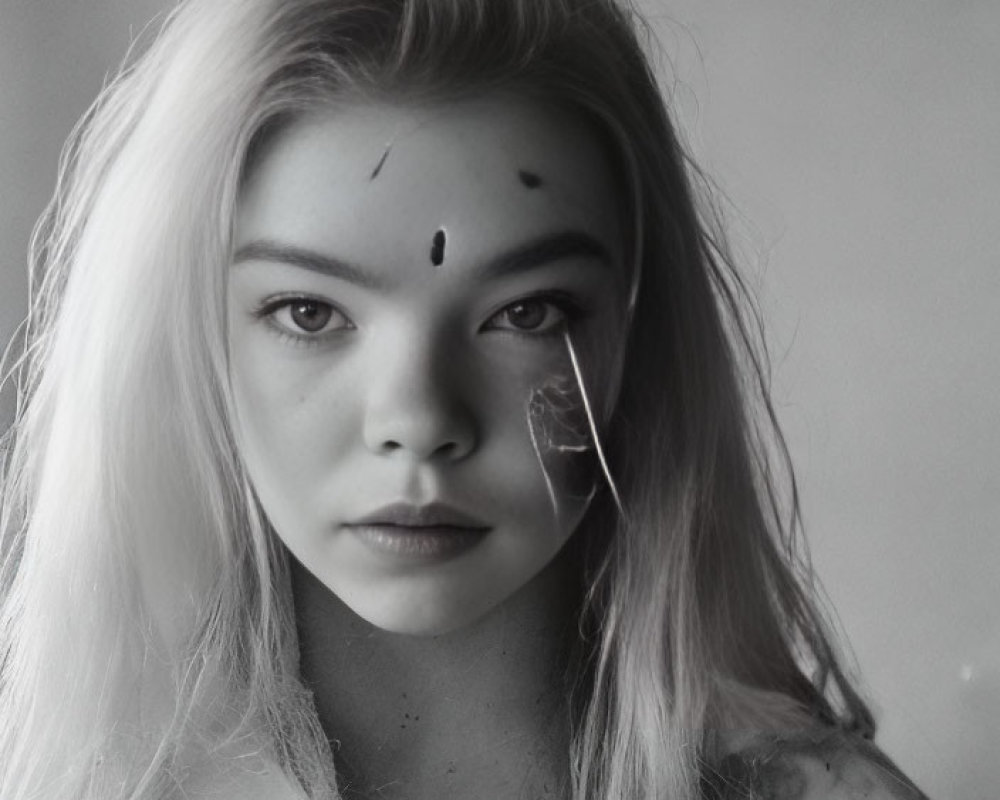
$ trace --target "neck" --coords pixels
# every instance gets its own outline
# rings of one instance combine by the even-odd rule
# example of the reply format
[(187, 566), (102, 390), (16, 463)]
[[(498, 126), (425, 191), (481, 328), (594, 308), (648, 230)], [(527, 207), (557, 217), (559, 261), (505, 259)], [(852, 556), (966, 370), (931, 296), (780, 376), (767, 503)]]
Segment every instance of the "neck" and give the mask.
[(489, 797), (498, 800), (527, 796), (568, 796), (569, 762), (569, 711), (565, 679), (570, 645), (575, 636), (579, 593), (573, 574), (562, 555), (513, 596), (480, 620), (460, 630), (443, 635), (425, 637), (387, 633), (362, 620), (293, 559), (292, 584), (299, 630), (302, 679), (314, 693), (320, 720), (332, 745), (341, 791), (345, 798), (440, 798)]

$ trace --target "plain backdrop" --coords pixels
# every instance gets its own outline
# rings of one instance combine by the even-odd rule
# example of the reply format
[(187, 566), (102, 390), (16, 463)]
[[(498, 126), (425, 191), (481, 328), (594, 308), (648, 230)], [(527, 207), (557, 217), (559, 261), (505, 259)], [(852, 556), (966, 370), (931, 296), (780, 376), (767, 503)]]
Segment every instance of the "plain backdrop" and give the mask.
[[(850, 0), (805, 3), (794, 0), (644, 0), (662, 47), (657, 68), (690, 147), (725, 196), (734, 246), (761, 297), (774, 366), (774, 394), (796, 464), (814, 562), (853, 647), (864, 684), (881, 720), (880, 743), (934, 799), (994, 800), (1000, 781), (1000, 608), (1000, 242), (1000, 4), (993, 0)], [(51, 191), (61, 143), (141, 28), (168, 4), (151, 0), (0, 0), (0, 339), (5, 342), (25, 312), (25, 255), (30, 229)], [(11, 419), (13, 398), (7, 390), (0, 399), (0, 427)]]

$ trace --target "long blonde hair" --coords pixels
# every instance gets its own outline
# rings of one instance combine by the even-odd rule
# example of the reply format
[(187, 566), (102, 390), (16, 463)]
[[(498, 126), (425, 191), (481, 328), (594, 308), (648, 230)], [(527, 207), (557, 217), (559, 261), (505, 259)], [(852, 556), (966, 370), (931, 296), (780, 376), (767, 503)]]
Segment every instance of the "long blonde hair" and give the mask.
[(312, 798), (336, 797), (331, 754), (297, 670), (295, 629), (285, 561), (255, 501), (235, 443), (225, 334), (226, 282), (233, 214), (242, 180), (263, 140), (304, 110), (348, 98), (422, 95), (447, 98), (504, 87), (574, 107), (602, 136), (621, 177), (621, 205), (635, 269), (634, 311), (615, 413), (603, 432), (610, 471), (621, 493), (622, 511), (600, 495), (579, 537), (590, 591), (581, 623), (582, 677), (577, 688), (573, 786), (576, 800), (697, 797), (700, 777), (732, 747), (733, 733), (836, 723), (871, 733), (872, 717), (846, 678), (806, 585), (807, 571), (795, 548), (796, 498), (784, 515), (768, 441), (776, 441), (764, 365), (755, 355), (752, 307), (711, 223), (697, 212), (690, 183), (699, 176), (681, 150), (639, 41), (636, 12), (613, 0), (187, 0), (171, 15), (154, 44), (103, 93), (66, 145), (56, 194), (32, 243), (32, 296), (19, 375), (19, 411), (5, 442), (0, 583), (0, 791), (4, 798), (153, 798), (171, 795), (198, 762), (232, 752), (265, 754)]

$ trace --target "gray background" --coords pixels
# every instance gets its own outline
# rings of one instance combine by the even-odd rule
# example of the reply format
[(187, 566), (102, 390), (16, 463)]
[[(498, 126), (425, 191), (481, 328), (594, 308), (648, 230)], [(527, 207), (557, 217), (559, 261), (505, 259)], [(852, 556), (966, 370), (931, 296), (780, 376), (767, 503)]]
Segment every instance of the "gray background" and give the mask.
[[(881, 744), (935, 799), (992, 799), (1000, 782), (1000, 544), (1000, 403), (1000, 244), (997, 239), (1000, 180), (1000, 4), (992, 0), (851, 0), (805, 3), (788, 0), (644, 0), (664, 49), (659, 71), (692, 149), (729, 199), (733, 243), (760, 291), (775, 368), (775, 395), (801, 480), (807, 529), (817, 569), (837, 610), (882, 723)], [(168, 3), (147, 0), (0, 0), (0, 340), (5, 342), (25, 311), (25, 253), (31, 227), (52, 188), (60, 144), (140, 29)], [(0, 427), (11, 419), (12, 396), (0, 396)]]

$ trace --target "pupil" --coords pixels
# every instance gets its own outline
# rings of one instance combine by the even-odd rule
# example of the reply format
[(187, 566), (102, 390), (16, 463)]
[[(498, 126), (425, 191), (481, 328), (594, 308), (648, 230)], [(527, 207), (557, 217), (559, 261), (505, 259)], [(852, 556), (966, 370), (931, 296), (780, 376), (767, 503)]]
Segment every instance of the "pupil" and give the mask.
[(520, 302), (510, 308), (508, 313), (508, 317), (512, 325), (519, 328), (526, 329), (530, 329), (538, 327), (544, 320), (546, 311), (545, 306), (541, 303), (536, 301)]
[(318, 332), (327, 324), (331, 316), (332, 309), (328, 306), (317, 301), (306, 301), (295, 304), (291, 309), (291, 315), (294, 322), (297, 326), (308, 332)]

